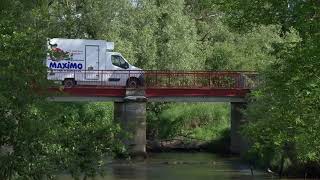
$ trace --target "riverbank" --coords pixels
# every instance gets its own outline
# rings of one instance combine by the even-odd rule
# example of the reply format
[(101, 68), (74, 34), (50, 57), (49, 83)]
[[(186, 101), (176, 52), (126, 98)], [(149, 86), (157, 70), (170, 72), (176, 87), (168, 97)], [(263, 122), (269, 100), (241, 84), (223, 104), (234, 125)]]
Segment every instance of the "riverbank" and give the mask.
[(215, 139), (210, 140), (206, 140), (194, 138), (186, 137), (178, 137), (170, 139), (154, 140), (148, 140), (147, 143), (147, 151), (150, 152), (168, 152), (172, 151), (187, 152), (206, 152), (220, 154), (225, 155), (230, 154), (230, 138), (229, 133), (231, 133), (227, 130), (222, 133), (221, 132), (221, 136)]
[(229, 143), (227, 142), (222, 142), (222, 140), (208, 141), (198, 140), (179, 137), (178, 138), (163, 140), (158, 140), (148, 141), (147, 144), (147, 151), (150, 152), (169, 152), (173, 151), (184, 152), (207, 152), (221, 154), (230, 154), (229, 147)]

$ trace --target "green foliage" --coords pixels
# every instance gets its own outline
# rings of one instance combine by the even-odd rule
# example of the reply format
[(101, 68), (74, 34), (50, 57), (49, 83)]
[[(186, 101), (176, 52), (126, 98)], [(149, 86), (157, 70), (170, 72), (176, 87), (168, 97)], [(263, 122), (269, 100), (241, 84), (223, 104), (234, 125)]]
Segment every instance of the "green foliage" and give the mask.
[[(244, 34), (235, 33), (231, 32), (226, 29), (223, 31), (225, 39), (216, 41), (211, 41), (212, 45), (209, 49), (212, 49), (209, 57), (206, 62), (207, 69), (214, 70), (216, 69), (223, 70), (227, 69), (232, 70), (259, 70), (263, 69), (268, 65), (275, 61), (275, 56), (271, 54), (275, 53), (275, 44), (279, 45), (286, 43), (286, 39), (280, 38), (280, 28), (276, 26), (261, 26), (254, 28), (249, 32)], [(298, 36), (295, 38), (298, 39)]]
[(186, 2), (188, 3), (187, 9), (192, 15), (193, 19), (195, 19), (199, 40), (198, 45), (199, 51), (197, 55), (205, 60), (203, 68), (209, 70), (251, 70), (255, 71), (264, 69), (267, 66), (275, 61), (275, 57), (274, 55), (278, 47), (290, 42), (295, 42), (300, 40), (297, 31), (290, 29), (290, 40), (281, 34), (282, 27), (278, 25), (252, 25), (250, 29), (239, 31), (235, 28), (229, 27), (229, 14), (220, 10), (222, 5), (219, 3), (212, 1), (197, 2), (190, 0)]
[(111, 121), (112, 106), (105, 104), (60, 104), (50, 103), (45, 101), (46, 90), (48, 83), (46, 79), (46, 68), (43, 62), (46, 55), (47, 19), (47, 5), (45, 1), (38, 1), (34, 2), (13, 0), (14, 1), (6, 1), (6, 9), (1, 6), (0, 17), (0, 78), (1, 82), (0, 87), (0, 179), (35, 179), (52, 178), (54, 174), (63, 171), (71, 172), (75, 177), (82, 173), (87, 176), (95, 175), (98, 171), (105, 156), (114, 152), (123, 151), (122, 147), (116, 137), (119, 131), (119, 127)]
[[(95, 176), (98, 172), (103, 173), (102, 168), (104, 164), (104, 160), (107, 155), (111, 155), (116, 152), (123, 152), (122, 146), (117, 138), (117, 135), (120, 129), (119, 129), (118, 125), (114, 124), (111, 115), (113, 111), (111, 104), (102, 103), (88, 104), (72, 104), (68, 103), (62, 104), (52, 104), (42, 107), (48, 117), (54, 117), (53, 121), (56, 125), (50, 126), (49, 134), (51, 146), (47, 149), (50, 150), (50, 157), (53, 157), (53, 161), (57, 167), (59, 171), (64, 170), (71, 172), (72, 176), (77, 177), (84, 174), (86, 176)], [(54, 111), (48, 111), (49, 108), (54, 109)]]
[(291, 28), (291, 27), (295, 27), (300, 33), (304, 35), (313, 34), (319, 32), (319, 15), (318, 17), (319, 9), (319, 2), (311, 0), (290, 0), (286, 1), (270, 0), (259, 0), (251, 1), (247, 0), (239, 1), (234, 2), (233, 0), (221, 0), (221, 3), (219, 3), (219, 8), (228, 14), (228, 23), (234, 28), (241, 31), (250, 29), (256, 24), (263, 24), (267, 25), (272, 24), (280, 24), (285, 32)]
[[(193, 104), (182, 104), (172, 103), (174, 104), (169, 104), (164, 107), (159, 112), (159, 107), (157, 114), (153, 116), (148, 116), (148, 122), (153, 126), (148, 127), (153, 134), (156, 138), (165, 139), (172, 138), (180, 136), (189, 138), (193, 138), (201, 140), (211, 140), (219, 137), (224, 129), (228, 128), (229, 122), (229, 110), (227, 104), (209, 104), (205, 103)], [(153, 117), (158, 117), (154, 120)]]
[(202, 67), (198, 65), (202, 64), (200, 59), (195, 60), (194, 53), (196, 49), (196, 39), (197, 39), (195, 26), (190, 18), (184, 14), (184, 0), (176, 0), (174, 1), (167, 0), (163, 1), (157, 1), (157, 5), (160, 11), (160, 14), (158, 18), (159, 27), (156, 33), (157, 38), (158, 50), (158, 59), (159, 65), (157, 65), (157, 69), (196, 69)]
[(247, 113), (249, 120), (249, 126), (244, 127), (244, 132), (252, 142), (251, 155), (252, 160), (258, 158), (264, 165), (278, 167), (280, 172), (282, 165), (299, 169), (319, 168), (319, 148), (316, 142), (318, 142), (319, 116), (319, 72), (319, 43), (320, 35), (319, 30), (320, 24), (319, 17), (320, 7), (318, 1), (280, 1), (276, 0), (234, 1), (227, 0), (209, 1), (201, 1), (187, 0), (187, 9), (195, 20), (202, 46), (200, 50), (202, 57), (206, 59), (206, 69), (259, 70), (263, 83), (259, 89), (254, 92)]
[[(298, 46), (294, 51), (289, 54), (285, 55), (286, 59), (280, 60), (265, 71), (265, 85), (255, 93), (255, 100), (249, 108), (248, 115), (251, 121), (250, 125), (245, 131), (254, 143), (254, 151), (258, 152), (261, 156), (274, 156), (279, 153), (283, 153), (285, 146), (290, 145), (291, 149), (294, 153), (291, 158), (296, 164), (300, 163), (304, 164), (309, 163), (314, 161), (319, 162), (319, 148), (317, 148), (318, 134), (317, 130), (320, 126), (318, 121), (319, 117), (319, 99), (320, 95), (318, 86), (320, 82), (318, 69), (320, 65), (318, 60), (309, 55), (310, 49), (304, 47)], [(261, 116), (261, 114), (266, 114), (266, 116)], [(268, 157), (267, 160), (273, 159)]]
[(112, 109), (110, 105), (101, 103), (93, 104), (71, 104), (67, 103), (63, 104), (49, 103), (46, 102), (34, 104), (27, 109), (23, 114), (23, 118), (19, 119), (15, 122), (8, 123), (9, 119), (2, 119), (1, 128), (5, 128), (7, 131), (1, 131), (2, 140), (1, 145), (11, 146), (12, 151), (1, 155), (1, 161), (0, 166), (1, 168), (0, 175), (2, 179), (10, 178), (35, 179), (41, 179), (44, 177), (50, 177), (63, 171), (71, 173), (76, 178), (81, 175), (89, 176), (94, 176), (98, 173), (103, 173), (102, 169), (106, 155), (110, 156), (117, 152), (122, 153), (124, 149), (123, 148), (117, 137), (120, 129), (117, 125), (113, 123), (110, 114), (112, 114)]
[[(33, 88), (39, 86), (43, 85), (45, 78), (44, 72), (45, 68), (42, 63), (43, 62), (42, 58), (45, 57), (45, 48), (43, 45), (45, 42), (45, 36), (44, 31), (39, 30), (37, 34), (33, 32), (44, 23), (39, 17), (42, 13), (40, 9), (35, 9), (25, 12), (23, 8), (23, 4), (19, 2), (13, 1), (9, 6), (11, 9), (7, 9), (1, 12), (1, 17), (7, 17), (0, 19), (0, 57), (1, 55), (0, 68), (1, 84), (0, 89), (1, 93), (0, 98), (4, 104), (8, 106), (13, 105), (24, 106), (26, 102), (31, 101), (36, 98)], [(34, 16), (35, 18), (31, 19), (27, 16)], [(19, 11), (13, 11), (13, 9), (19, 9)], [(26, 23), (16, 23), (21, 21)], [(23, 96), (26, 94), (31, 96)]]
[[(320, 95), (319, 91), (320, 77), (319, 71), (320, 66), (319, 59), (319, 32), (313, 31), (312, 27), (319, 27), (319, 21), (309, 21), (301, 22), (300, 17), (307, 17), (311, 18), (309, 12), (313, 12), (320, 9), (319, 4), (315, 4), (311, 1), (300, 1), (295, 3), (289, 2), (290, 7), (285, 8), (279, 13), (279, 17), (268, 17), (271, 19), (261, 19), (261, 23), (271, 23), (275, 20), (284, 21), (282, 25), (284, 31), (289, 26), (293, 26), (301, 36), (301, 40), (283, 44), (284, 45), (278, 47), (276, 61), (268, 66), (263, 72), (264, 82), (260, 88), (252, 96), (253, 101), (249, 108), (247, 113), (250, 120), (249, 126), (244, 129), (244, 133), (249, 137), (253, 144), (251, 151), (252, 155), (260, 158), (263, 164), (272, 165), (279, 169), (281, 174), (281, 167), (284, 163), (291, 167), (307, 170), (311, 165), (313, 169), (319, 169), (319, 158), (320, 148), (318, 147), (319, 135), (318, 131), (320, 127), (319, 118), (319, 103)], [(298, 12), (299, 17), (296, 17), (294, 22), (286, 18), (290, 17)], [(271, 6), (280, 5), (274, 1), (269, 1)], [(282, 32), (289, 39), (297, 39), (289, 36), (287, 32)], [(311, 27), (310, 31), (304, 28)], [(280, 158), (284, 161), (275, 161)], [(266, 12), (272, 12), (278, 8)]]
[(158, 103), (150, 102), (152, 103), (147, 103), (147, 139), (157, 139), (159, 135), (159, 134), (160, 126), (159, 128), (160, 115), (162, 112), (163, 111), (167, 109), (170, 104), (168, 103)]
[[(28, 134), (28, 131), (36, 131), (38, 127), (33, 127), (33, 122), (38, 122), (42, 119), (33, 113), (35, 103), (42, 101), (42, 97), (34, 91), (36, 90), (40, 91), (45, 83), (45, 68), (42, 63), (45, 56), (45, 47), (41, 45), (45, 42), (45, 33), (40, 29), (37, 34), (34, 33), (38, 27), (43, 25), (43, 20), (38, 16), (46, 16), (37, 4), (29, 4), (25, 2), (17, 1), (6, 1), (8, 8), (0, 10), (0, 54), (1, 58), (0, 63), (0, 81), (1, 79), (0, 92), (0, 147), (4, 146), (8, 147), (10, 153), (13, 151), (13, 155), (7, 156), (3, 156), (1, 151), (0, 162), (1, 168), (0, 179), (10, 178), (18, 172), (25, 174), (38, 172), (31, 168), (29, 172), (26, 168), (23, 172), (22, 168), (27, 167), (23, 162), (19, 163), (19, 158), (28, 163), (28, 158), (34, 158), (35, 156), (26, 157), (21, 154), (31, 151), (24, 151), (24, 148), (30, 144), (30, 147), (37, 149), (33, 144), (27, 143), (37, 137), (36, 133), (32, 133)], [(27, 10), (30, 6), (33, 10)], [(42, 132), (36, 132), (41, 134)]]

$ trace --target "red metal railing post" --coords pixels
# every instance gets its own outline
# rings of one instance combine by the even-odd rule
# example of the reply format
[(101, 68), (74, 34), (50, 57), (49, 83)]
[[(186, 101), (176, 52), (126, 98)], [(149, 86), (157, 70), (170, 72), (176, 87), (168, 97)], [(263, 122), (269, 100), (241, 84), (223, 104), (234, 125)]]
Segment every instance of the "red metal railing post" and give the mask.
[(211, 78), (212, 74), (213, 73), (209, 72), (209, 88), (211, 88)]
[(129, 70), (128, 75), (128, 79), (132, 78), (131, 77), (131, 70)]
[(155, 71), (156, 81), (155, 82), (155, 86), (159, 85), (158, 84), (158, 71)]
[(171, 81), (170, 83), (171, 79), (171, 72), (168, 73), (167, 71), (167, 75), (169, 75), (168, 79), (169, 77), (169, 86), (168, 84), (169, 88), (171, 85)]
[(237, 82), (238, 80), (237, 84), (238, 88), (243, 88), (241, 84), (242, 79), (241, 81), (242, 77), (242, 73), (238, 73), (238, 75)]
[(196, 79), (195, 76), (196, 76), (195, 72), (193, 72), (193, 85), (195, 88), (196, 85), (196, 81), (195, 83)]
[(103, 86), (103, 70), (99, 70), (98, 75), (99, 73), (99, 78), (101, 86)]

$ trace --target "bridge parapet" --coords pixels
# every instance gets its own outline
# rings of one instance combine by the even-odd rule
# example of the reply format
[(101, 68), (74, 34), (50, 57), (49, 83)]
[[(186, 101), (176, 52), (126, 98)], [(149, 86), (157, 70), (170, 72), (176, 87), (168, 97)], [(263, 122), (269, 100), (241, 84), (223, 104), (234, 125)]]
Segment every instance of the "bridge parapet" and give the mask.
[[(148, 70), (144, 71), (138, 70), (103, 70), (95, 71), (93, 70), (89, 71), (81, 70), (83, 71), (75, 70), (52, 70), (48, 72), (48, 79), (53, 81), (62, 82), (66, 87), (83, 86), (115, 87), (123, 87), (133, 85), (137, 85), (141, 88), (200, 88), (223, 89), (251, 89), (257, 86), (257, 72), (241, 71), (166, 71)], [(131, 81), (138, 81), (137, 84), (130, 84)]]
[[(103, 101), (122, 101), (124, 97), (129, 97), (131, 95), (144, 97), (151, 101), (176, 101), (180, 102), (187, 101), (197, 102), (201, 100), (208, 100), (205, 102), (217, 102), (221, 100), (224, 102), (240, 102), (239, 98), (243, 99), (250, 91), (258, 85), (257, 74), (254, 72), (238, 71), (240, 72), (232, 71), (215, 72), (207, 71), (124, 71), (83, 71), (82, 76), (94, 73), (100, 78), (96, 79), (86, 79), (79, 74), (74, 73), (68, 80), (73, 77), (75, 81), (72, 87), (61, 86), (59, 87), (51, 88), (51, 90), (61, 92), (65, 95), (60, 97), (60, 102), (64, 99), (69, 99), (72, 97), (73, 102), (75, 98), (82, 99), (78, 101), (87, 101), (91, 96), (94, 102), (99, 98)], [(139, 88), (127, 88), (129, 80), (141, 80)], [(49, 72), (54, 73), (57, 81), (70, 72), (60, 71)], [(120, 82), (114, 82), (117, 78)]]
[(239, 71), (216, 71), (218, 72), (210, 71), (145, 71), (145, 88), (202, 88), (202, 89), (206, 88), (215, 89), (251, 89), (256, 87), (257, 77), (257, 72)]

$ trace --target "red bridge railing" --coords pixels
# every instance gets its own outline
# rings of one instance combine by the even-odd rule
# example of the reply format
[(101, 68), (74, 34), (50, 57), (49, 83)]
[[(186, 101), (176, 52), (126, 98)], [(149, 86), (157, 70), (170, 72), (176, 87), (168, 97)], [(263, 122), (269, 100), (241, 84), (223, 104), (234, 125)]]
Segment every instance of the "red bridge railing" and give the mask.
[(94, 87), (114, 88), (127, 87), (136, 83), (141, 88), (178, 88), (191, 89), (195, 88), (206, 89), (253, 89), (258, 83), (257, 72), (237, 71), (220, 71), (216, 72), (208, 71), (176, 71), (140, 70), (101, 70), (97, 71), (93, 70), (89, 71), (77, 70), (73, 71), (67, 70), (52, 70), (48, 72), (48, 79), (51, 80), (60, 82), (69, 88), (70, 82), (73, 87), (86, 86), (91, 87), (96, 86)]
[(188, 71), (190, 72), (182, 71), (147, 71), (145, 75), (145, 87), (160, 88), (166, 87), (175, 88), (199, 88), (222, 89), (251, 89), (255, 87), (257, 81), (257, 77), (255, 72), (219, 72), (197, 71)]
[(101, 97), (122, 97), (126, 96), (126, 88), (137, 88), (144, 89), (145, 95), (148, 98), (161, 97), (159, 98), (168, 97), (238, 97), (243, 98), (249, 93), (251, 89), (255, 88), (259, 82), (255, 72), (247, 72), (223, 71), (219, 72), (201, 71), (161, 71), (149, 70), (145, 71), (139, 70), (132, 71), (126, 70), (78, 71), (73, 71), (53, 70), (48, 72), (48, 79), (62, 83), (63, 86), (50, 88), (50, 91), (57, 92), (62, 92), (72, 96)]

